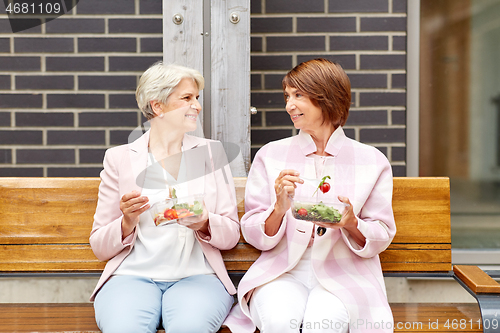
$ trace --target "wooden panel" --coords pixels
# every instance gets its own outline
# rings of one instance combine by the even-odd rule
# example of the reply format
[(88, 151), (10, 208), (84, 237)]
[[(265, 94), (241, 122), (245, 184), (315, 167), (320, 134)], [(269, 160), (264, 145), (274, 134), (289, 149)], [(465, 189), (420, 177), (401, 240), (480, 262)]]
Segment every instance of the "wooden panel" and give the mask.
[(458, 278), (459, 277), (474, 293), (491, 293), (500, 294), (500, 284), (494, 280), (487, 274), (483, 270), (476, 266), (458, 265), (454, 265), (453, 270)]
[(0, 244), (75, 243), (88, 243), (88, 239), (92, 225), (97, 199), (99, 178), (76, 178), (72, 179), (56, 178), (2, 178), (0, 182), (0, 208), (2, 212), (0, 216)]
[[(66, 304), (0, 304), (0, 332), (8, 332), (12, 333), (23, 332), (78, 332), (99, 333), (94, 317), (94, 311), (92, 303), (74, 304)], [(411, 304), (399, 303), (392, 303), (391, 307), (394, 317), (395, 332), (448, 332), (452, 331), (469, 332), (482, 332), (479, 326), (480, 315), (478, 305), (472, 304), (415, 303)], [(369, 331), (371, 323), (359, 323), (359, 328), (365, 328), (364, 331)], [(226, 328), (219, 332), (230, 332)], [(453, 329), (454, 322), (458, 328)], [(163, 329), (157, 332), (163, 333)]]
[[(67, 269), (75, 271), (100, 271), (105, 266), (95, 258), (88, 244), (98, 192), (99, 178), (1, 178), (0, 183), (0, 209), (5, 213), (0, 215), (0, 266), (0, 271), (63, 271)], [(451, 271), (451, 247), (449, 217), (449, 181), (445, 178), (394, 178), (394, 209), (398, 231), (393, 243), (381, 255), (382, 266), (385, 272)], [(260, 253), (249, 245), (241, 237), (240, 243), (235, 249), (222, 252), (228, 269), (239, 271), (247, 269)], [(240, 219), (244, 212), (244, 198), (246, 178), (234, 178)], [(21, 244), (7, 248), (8, 244)], [(31, 244), (45, 244), (37, 247)]]
[(105, 262), (101, 262), (96, 258), (88, 244), (75, 245), (65, 244), (55, 245), (52, 244), (48, 245), (0, 245), (0, 271), (7, 272), (57, 272), (72, 271), (95, 272), (101, 272), (105, 266)]
[[(236, 147), (242, 153), (231, 165), (231, 169), (234, 176), (246, 176), (250, 167), (250, 36), (250, 0), (211, 0), (211, 111), (211, 138), (222, 141), (228, 152), (228, 156), (231, 160), (235, 157), (233, 153)], [(231, 23), (230, 16), (234, 13), (239, 17), (239, 23)]]
[(446, 243), (451, 244), (450, 213), (450, 201), (449, 182), (448, 178), (426, 178), (422, 177), (412, 178), (402, 178), (394, 177), (393, 209), (397, 225), (397, 233), (393, 241), (395, 243)]

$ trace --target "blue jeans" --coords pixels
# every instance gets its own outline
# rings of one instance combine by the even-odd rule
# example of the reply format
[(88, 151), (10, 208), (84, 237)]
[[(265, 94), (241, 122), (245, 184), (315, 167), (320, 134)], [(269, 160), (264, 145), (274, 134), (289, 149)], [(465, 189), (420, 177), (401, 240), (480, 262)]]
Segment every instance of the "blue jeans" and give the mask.
[(156, 282), (148, 278), (133, 276), (114, 276), (106, 282), (96, 296), (94, 304), (97, 325), (103, 333), (143, 333), (148, 332), (155, 333), (159, 327), (161, 318), (166, 333), (180, 333), (184, 332), (201, 333), (212, 333), (217, 331), (228, 314), (233, 304), (233, 296), (229, 295), (222, 283), (215, 275), (196, 275), (173, 282)]

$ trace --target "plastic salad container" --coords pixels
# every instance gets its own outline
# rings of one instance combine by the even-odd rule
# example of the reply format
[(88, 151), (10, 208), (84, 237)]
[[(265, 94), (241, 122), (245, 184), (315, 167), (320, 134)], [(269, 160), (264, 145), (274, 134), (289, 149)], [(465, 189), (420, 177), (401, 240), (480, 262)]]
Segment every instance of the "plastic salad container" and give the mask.
[(291, 203), (291, 210), (294, 218), (301, 220), (323, 222), (334, 223), (338, 223), (341, 219), (345, 211), (345, 208), (349, 205), (339, 201), (337, 202), (324, 202), (312, 197), (294, 197)]
[(156, 226), (161, 226), (176, 223), (178, 219), (182, 218), (202, 215), (205, 209), (204, 202), (204, 195), (194, 195), (181, 198), (171, 198), (155, 203), (149, 210)]

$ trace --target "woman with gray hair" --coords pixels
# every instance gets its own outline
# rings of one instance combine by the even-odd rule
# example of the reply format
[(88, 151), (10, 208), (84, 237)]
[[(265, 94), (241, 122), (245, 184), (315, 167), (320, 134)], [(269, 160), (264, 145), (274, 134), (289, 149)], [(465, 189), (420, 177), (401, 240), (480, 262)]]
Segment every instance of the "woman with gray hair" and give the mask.
[[(178, 65), (165, 65), (161, 62), (153, 65), (141, 77), (136, 93), (137, 104), (152, 127), (134, 142), (106, 150), (98, 200), (90, 241), (94, 253), (100, 260), (108, 261), (101, 277), (91, 297), (94, 303), (97, 324), (103, 332), (156, 332), (162, 323), (166, 332), (217, 332), (231, 308), (236, 290), (227, 273), (220, 252), (236, 245), (240, 236), (234, 187), (231, 172), (220, 142), (196, 137), (186, 134), (196, 129), (201, 106), (198, 100), (199, 92), (204, 86), (203, 77), (198, 71)], [(183, 198), (202, 196), (193, 206), (182, 204)], [(154, 203), (164, 204), (179, 203), (156, 213)]]

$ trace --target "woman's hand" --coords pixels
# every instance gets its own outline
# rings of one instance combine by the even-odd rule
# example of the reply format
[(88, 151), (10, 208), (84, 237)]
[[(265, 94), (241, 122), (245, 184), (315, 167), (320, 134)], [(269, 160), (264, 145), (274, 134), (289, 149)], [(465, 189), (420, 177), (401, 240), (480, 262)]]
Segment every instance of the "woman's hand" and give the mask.
[(290, 197), (293, 197), (295, 193), (296, 183), (304, 184), (303, 180), (299, 178), (299, 172), (291, 169), (286, 169), (281, 171), (275, 181), (274, 187), (277, 199), (273, 211), (265, 222), (265, 233), (269, 236), (274, 236), (278, 231), (282, 221), (283, 217), (288, 209), (290, 208)]
[(358, 221), (353, 211), (353, 207), (350, 202), (349, 198), (340, 196), (337, 198), (342, 202), (348, 205), (345, 209), (343, 215), (341, 219), (338, 223), (318, 222), (314, 222), (318, 227), (337, 229), (343, 228), (348, 231), (355, 241), (361, 246), (365, 246), (366, 239), (357, 228), (358, 224)]
[(277, 200), (275, 206), (275, 210), (279, 213), (284, 215), (286, 211), (290, 208), (290, 197), (293, 197), (295, 193), (296, 183), (304, 184), (303, 180), (299, 178), (299, 172), (290, 169), (286, 169), (281, 171), (278, 177), (276, 178), (274, 186), (275, 191)]
[(137, 191), (133, 191), (123, 195), (120, 201), (120, 209), (123, 213), (122, 226), (122, 239), (126, 238), (127, 236), (131, 234), (138, 223), (139, 223), (141, 214), (150, 208), (150, 205), (146, 203), (150, 200), (147, 197), (143, 196)]
[(184, 226), (193, 230), (203, 232), (204, 234), (209, 235), (208, 224), (208, 218), (209, 216), (208, 212), (204, 206), (203, 212), (201, 215), (185, 217), (183, 218), (179, 218), (177, 221), (178, 224)]

